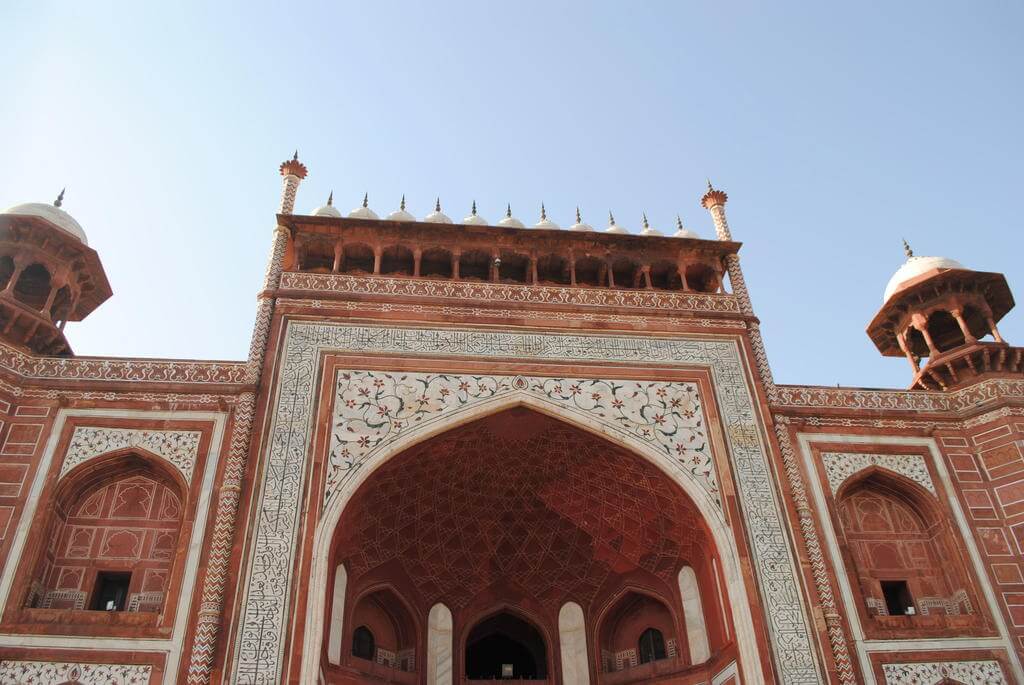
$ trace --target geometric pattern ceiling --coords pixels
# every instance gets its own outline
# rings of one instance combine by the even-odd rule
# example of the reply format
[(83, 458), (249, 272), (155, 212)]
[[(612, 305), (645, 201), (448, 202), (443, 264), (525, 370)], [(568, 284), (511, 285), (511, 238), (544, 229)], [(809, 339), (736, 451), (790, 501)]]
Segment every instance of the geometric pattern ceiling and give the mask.
[(414, 591), (408, 599), (426, 610), (439, 600), (454, 609), (462, 607), (483, 591), (523, 593), (548, 607), (556, 607), (571, 599), (587, 607), (610, 579), (639, 569), (670, 584), (682, 565), (711, 547), (701, 516), (681, 489), (645, 460), (590, 433), (525, 408), (515, 408), (458, 427), (415, 446), (384, 464), (363, 484), (344, 511), (337, 530), (336, 559), (346, 564), (351, 584), (387, 564), (395, 583)]

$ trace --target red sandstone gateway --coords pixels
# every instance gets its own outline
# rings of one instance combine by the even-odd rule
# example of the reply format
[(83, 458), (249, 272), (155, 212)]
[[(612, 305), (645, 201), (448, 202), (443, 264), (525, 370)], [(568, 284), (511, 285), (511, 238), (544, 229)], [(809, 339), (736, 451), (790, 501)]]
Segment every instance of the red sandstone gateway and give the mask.
[(309, 215), (294, 214), (295, 196), (307, 170), (296, 155), (281, 165), (284, 189), (249, 357), (240, 363), (73, 357), (63, 324), (82, 319), (112, 294), (103, 270), (80, 225), (56, 203), (17, 205), (0, 214), (0, 605), (0, 683), (402, 683), (425, 685), (509, 681), (574, 685), (778, 683), (1019, 683), (1024, 645), (1024, 350), (1005, 343), (995, 325), (1014, 305), (1004, 276), (970, 270), (950, 259), (907, 255), (867, 332), (883, 354), (905, 356), (914, 369), (909, 391), (775, 385), (725, 214), (726, 194), (710, 186), (701, 201), (713, 219), (716, 239), (703, 239), (681, 225), (668, 237), (644, 219), (637, 235), (615, 222), (597, 232), (580, 216), (564, 231), (546, 213), (529, 229), (511, 211), (492, 226), (476, 209), (456, 224), (437, 201), (422, 221), (401, 207), (382, 219), (364, 201), (346, 217), (329, 201)]

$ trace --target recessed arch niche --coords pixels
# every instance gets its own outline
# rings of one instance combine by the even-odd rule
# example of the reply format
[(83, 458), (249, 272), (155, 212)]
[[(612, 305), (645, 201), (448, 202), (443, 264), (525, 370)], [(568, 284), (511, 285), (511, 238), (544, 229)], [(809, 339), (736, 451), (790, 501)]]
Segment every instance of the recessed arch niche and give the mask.
[[(713, 558), (722, 566), (734, 563), (718, 553), (715, 535), (693, 501), (670, 475), (646, 458), (568, 422), (524, 406), (512, 406), (451, 428), (410, 446), (384, 460), (356, 488), (330, 529), (324, 562), (330, 569), (344, 568), (346, 603), (374, 584), (387, 583), (403, 595), (420, 625), (432, 625), (432, 613), (440, 605), (451, 614), (451, 644), (451, 674), (456, 683), (465, 677), (470, 636), (486, 607), (500, 605), (534, 626), (544, 639), (550, 682), (561, 669), (558, 642), (560, 612), (567, 602), (577, 603), (590, 621), (625, 585), (640, 582), (654, 587), (674, 605), (675, 616), (683, 615), (678, 576), (683, 567), (711, 568)], [(328, 637), (313, 624), (311, 634), (322, 642), (320, 664), (328, 682), (342, 682), (347, 667), (344, 648), (337, 667), (326, 660)], [(323, 600), (336, 594), (328, 576), (316, 610), (325, 626), (337, 624), (337, 603)], [(711, 610), (730, 605), (729, 598), (710, 598), (703, 604)], [(712, 638), (714, 648), (722, 647), (725, 641), (719, 630)], [(500, 626), (490, 633), (508, 637), (512, 631)], [(592, 682), (600, 682), (592, 659)], [(720, 616), (708, 624), (721, 626)], [(418, 654), (428, 640), (419, 640)], [(586, 640), (595, 640), (588, 628)]]

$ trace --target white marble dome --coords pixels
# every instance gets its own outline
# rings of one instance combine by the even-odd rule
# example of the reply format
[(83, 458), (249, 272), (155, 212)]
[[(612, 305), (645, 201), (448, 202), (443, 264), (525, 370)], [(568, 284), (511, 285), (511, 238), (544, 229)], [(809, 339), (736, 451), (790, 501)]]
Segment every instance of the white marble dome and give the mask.
[(887, 302), (904, 283), (932, 270), (965, 269), (963, 265), (950, 258), (935, 256), (909, 256), (907, 260), (894, 274), (889, 281), (884, 291), (883, 302)]
[(453, 223), (451, 219), (441, 211), (439, 197), (436, 201), (434, 211), (427, 215), (424, 219), (425, 222), (432, 223), (450, 224)]
[(23, 203), (5, 209), (2, 213), (11, 215), (34, 216), (44, 219), (64, 232), (80, 241), (88, 246), (87, 236), (78, 222), (69, 214), (59, 207), (52, 204), (40, 203)]
[(471, 213), (463, 219), (463, 224), (468, 225), (472, 225), (485, 226), (489, 225), (489, 222), (478, 214), (476, 204), (474, 199), (471, 209)]
[(576, 211), (576, 220), (574, 224), (568, 228), (569, 231), (588, 232), (592, 232), (594, 228), (582, 220), (579, 208), (577, 206)]
[(540, 220), (532, 227), (536, 229), (549, 230), (560, 230), (560, 226), (548, 219), (545, 207), (542, 202)]
[(614, 217), (610, 211), (609, 213), (609, 226), (605, 230), (606, 233), (619, 234), (627, 234), (630, 232), (628, 230), (622, 227), (617, 224)]
[(362, 205), (348, 213), (348, 218), (362, 219), (375, 220), (379, 220), (379, 216), (368, 207), (368, 195), (364, 194), (364, 197)]
[(525, 228), (524, 224), (516, 218), (512, 216), (510, 205), (507, 206), (506, 216), (499, 221), (497, 225), (502, 227)]
[(406, 211), (406, 202), (405, 197), (403, 194), (400, 204), (400, 208), (390, 213), (386, 218), (391, 221), (404, 222), (415, 222), (416, 220), (412, 214)]
[(319, 216), (337, 218), (341, 218), (342, 214), (337, 208), (333, 206), (333, 191), (329, 196), (326, 204), (313, 210), (311, 213), (314, 216)]
[(699, 239), (699, 235), (693, 231), (684, 227), (681, 219), (677, 214), (677, 230), (673, 235), (673, 237), (680, 238)]
[(664, 234), (659, 230), (655, 228), (651, 227), (649, 223), (645, 213), (643, 214), (642, 225), (643, 227), (639, 235), (646, 236), (664, 236)]

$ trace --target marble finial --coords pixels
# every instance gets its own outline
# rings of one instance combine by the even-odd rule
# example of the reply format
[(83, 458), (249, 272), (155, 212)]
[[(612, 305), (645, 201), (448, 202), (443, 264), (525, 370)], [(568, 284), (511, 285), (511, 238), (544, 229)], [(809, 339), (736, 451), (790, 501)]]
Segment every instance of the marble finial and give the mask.
[(65, 194), (66, 188), (62, 188), (62, 189), (53, 204), (54, 206), (59, 208), (62, 206), (63, 200)]
[(905, 254), (908, 259), (913, 257), (914, 254), (910, 246), (905, 238), (902, 240)]
[(472, 202), (471, 211), (471, 215), (476, 217), (477, 213), (477, 207), (474, 199)]
[(546, 214), (546, 209), (544, 204), (542, 201), (541, 208), (541, 212), (540, 217), (542, 221), (546, 220), (547, 219)]
[(435, 211), (440, 213), (441, 209), (439, 198), (440, 197), (437, 197), (435, 203)]
[(329, 195), (327, 202), (327, 206), (333, 206), (333, 190), (332, 190)]
[(406, 206), (406, 199), (404, 194), (403, 193), (400, 204), (400, 209), (405, 212)]
[(576, 208), (576, 224), (581, 224), (582, 222), (580, 210), (578, 206)]
[(646, 214), (645, 210), (642, 214), (642, 223), (643, 227), (645, 230), (649, 228), (649, 223)]
[(511, 218), (512, 216), (510, 204), (509, 202), (507, 205), (506, 217)]

